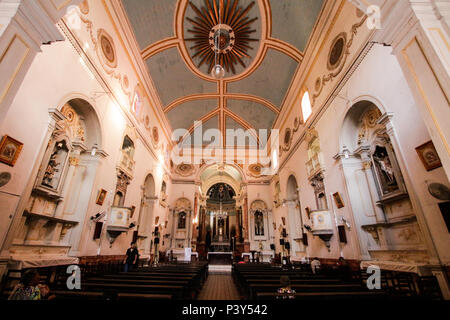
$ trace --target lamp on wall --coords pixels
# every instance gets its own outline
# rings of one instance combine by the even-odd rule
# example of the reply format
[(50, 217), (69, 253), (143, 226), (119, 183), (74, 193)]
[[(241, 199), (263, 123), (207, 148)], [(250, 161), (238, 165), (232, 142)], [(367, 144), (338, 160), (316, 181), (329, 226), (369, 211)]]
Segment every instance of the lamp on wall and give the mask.
[(350, 231), (351, 229), (351, 225), (342, 215), (341, 218), (342, 224), (343, 222)]
[(97, 152), (98, 148), (98, 147), (97, 143), (94, 143), (94, 144), (91, 151), (91, 156), (95, 156)]

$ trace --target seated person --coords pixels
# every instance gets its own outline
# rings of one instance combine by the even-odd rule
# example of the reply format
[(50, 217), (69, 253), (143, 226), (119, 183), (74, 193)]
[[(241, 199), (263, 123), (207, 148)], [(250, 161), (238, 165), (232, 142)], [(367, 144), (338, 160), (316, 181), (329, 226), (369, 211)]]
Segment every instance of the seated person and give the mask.
[(14, 289), (8, 299), (9, 300), (51, 300), (55, 298), (54, 294), (50, 296), (50, 291), (47, 285), (40, 284), (40, 274), (35, 270), (27, 270), (22, 276), (20, 282)]
[(315, 274), (319, 272), (320, 270), (321, 265), (320, 261), (316, 256), (311, 262), (311, 269), (313, 274)]
[(277, 299), (295, 299), (295, 290), (291, 289), (291, 285), (290, 278), (287, 276), (283, 276), (280, 278), (280, 282), (281, 286), (278, 290), (278, 294)]

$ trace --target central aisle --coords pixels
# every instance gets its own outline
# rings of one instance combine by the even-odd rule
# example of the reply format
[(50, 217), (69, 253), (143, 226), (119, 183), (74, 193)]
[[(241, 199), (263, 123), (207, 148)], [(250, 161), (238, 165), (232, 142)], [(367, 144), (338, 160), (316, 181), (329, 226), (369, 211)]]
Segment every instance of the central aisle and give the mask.
[(238, 291), (234, 283), (231, 273), (209, 273), (208, 277), (198, 297), (198, 300), (238, 300), (240, 299)]

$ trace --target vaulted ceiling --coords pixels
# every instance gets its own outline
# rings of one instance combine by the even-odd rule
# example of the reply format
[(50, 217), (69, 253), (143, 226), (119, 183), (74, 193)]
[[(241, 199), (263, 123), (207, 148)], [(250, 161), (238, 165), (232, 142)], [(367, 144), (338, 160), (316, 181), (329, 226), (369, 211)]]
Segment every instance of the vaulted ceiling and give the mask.
[[(280, 113), (296, 72), (301, 63), (310, 38), (325, 1), (319, 0), (122, 0), (122, 7), (127, 16), (138, 46), (160, 100), (160, 104), (173, 130), (183, 128), (192, 132), (194, 128), (194, 121), (202, 121), (203, 129), (212, 128), (220, 129), (224, 134), (222, 145), (229, 145), (232, 139), (225, 134), (225, 129), (271, 129)], [(210, 75), (211, 67), (219, 62), (225, 69), (225, 76), (218, 80)], [(258, 137), (254, 137), (250, 143), (256, 143)]]

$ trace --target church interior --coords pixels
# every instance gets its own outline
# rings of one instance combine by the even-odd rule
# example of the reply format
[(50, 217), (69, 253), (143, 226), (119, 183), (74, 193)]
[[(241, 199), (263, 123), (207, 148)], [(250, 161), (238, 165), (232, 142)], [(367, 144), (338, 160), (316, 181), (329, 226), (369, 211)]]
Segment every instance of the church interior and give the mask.
[(180, 300), (275, 300), (281, 298), (304, 300), (360, 299), (364, 300), (415, 299), (450, 300), (450, 1), (441, 0), (0, 0), (0, 299), (112, 300), (117, 301)]

